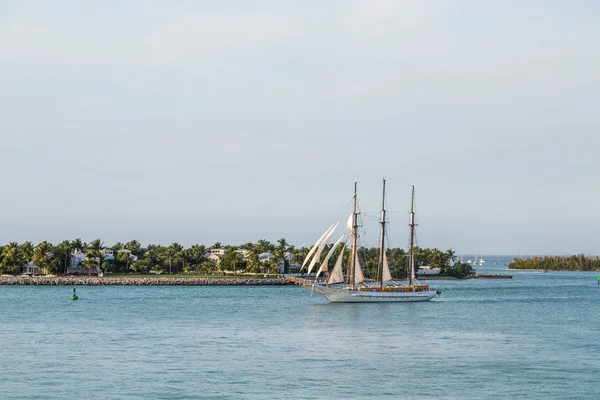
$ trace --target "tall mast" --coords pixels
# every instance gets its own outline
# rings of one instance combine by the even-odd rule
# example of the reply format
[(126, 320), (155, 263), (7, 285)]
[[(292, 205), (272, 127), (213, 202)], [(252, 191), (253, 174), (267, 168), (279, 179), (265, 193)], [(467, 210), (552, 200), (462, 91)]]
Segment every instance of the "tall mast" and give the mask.
[(414, 185), (412, 185), (411, 206), (409, 228), (410, 226), (410, 240), (409, 257), (408, 280), (408, 286), (412, 285), (412, 281), (414, 274), (414, 249), (413, 251), (414, 243), (414, 232), (415, 228), (414, 207)]
[(357, 252), (357, 233), (358, 229), (357, 220), (357, 182), (355, 182), (354, 187), (353, 209), (352, 220), (352, 237), (351, 258), (349, 264), (348, 282), (352, 287), (354, 289), (356, 285), (356, 277), (355, 268)]
[(384, 288), (383, 287), (383, 269), (385, 246), (384, 242), (385, 238), (385, 228), (386, 220), (385, 215), (386, 217), (385, 210), (385, 188), (386, 182), (384, 177), (383, 182), (382, 198), (381, 219), (381, 228), (380, 245), (380, 249), (378, 269), (378, 280), (380, 283), (380, 289)]

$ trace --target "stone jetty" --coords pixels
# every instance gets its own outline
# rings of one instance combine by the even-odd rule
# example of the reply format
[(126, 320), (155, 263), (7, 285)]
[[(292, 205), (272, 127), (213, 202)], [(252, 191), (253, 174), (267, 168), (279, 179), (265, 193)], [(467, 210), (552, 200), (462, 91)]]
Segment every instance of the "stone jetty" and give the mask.
[(51, 286), (56, 285), (79, 286), (103, 286), (108, 285), (131, 286), (244, 286), (267, 285), (289, 285), (293, 283), (284, 278), (210, 278), (188, 277), (177, 278), (157, 277), (151, 277), (147, 278), (143, 277), (96, 277), (68, 276), (58, 277), (0, 276), (0, 285), (30, 285)]

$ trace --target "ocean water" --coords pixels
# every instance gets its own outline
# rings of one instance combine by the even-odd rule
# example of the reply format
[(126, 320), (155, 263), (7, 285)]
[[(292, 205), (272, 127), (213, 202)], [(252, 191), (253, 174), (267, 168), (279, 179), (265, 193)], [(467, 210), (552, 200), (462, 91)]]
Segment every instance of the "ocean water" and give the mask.
[(512, 273), (514, 279), (488, 280), (484, 279), (431, 281), (444, 293), (431, 302), (408, 304), (330, 304), (298, 287), (78, 287), (79, 301), (70, 301), (71, 287), (0, 287), (0, 399), (398, 399), (600, 399), (600, 290), (594, 273), (506, 271), (504, 264), (487, 258), (486, 266), (477, 268), (480, 273)]

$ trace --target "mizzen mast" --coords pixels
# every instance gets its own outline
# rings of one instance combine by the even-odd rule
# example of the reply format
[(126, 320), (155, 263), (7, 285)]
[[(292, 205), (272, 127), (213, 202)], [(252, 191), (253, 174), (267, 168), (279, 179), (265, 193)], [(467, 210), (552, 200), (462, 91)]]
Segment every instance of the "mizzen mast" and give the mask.
[(409, 256), (408, 279), (408, 286), (412, 285), (412, 281), (414, 277), (414, 233), (416, 224), (415, 224), (414, 201), (414, 185), (412, 185), (411, 206), (409, 228), (410, 226), (410, 241)]
[(383, 287), (383, 276), (384, 262), (385, 242), (384, 244), (385, 238), (385, 226), (386, 222), (385, 201), (385, 188), (386, 182), (384, 177), (383, 182), (382, 197), (381, 220), (380, 252), (379, 256), (378, 271), (378, 280), (380, 284), (380, 289), (384, 288)]

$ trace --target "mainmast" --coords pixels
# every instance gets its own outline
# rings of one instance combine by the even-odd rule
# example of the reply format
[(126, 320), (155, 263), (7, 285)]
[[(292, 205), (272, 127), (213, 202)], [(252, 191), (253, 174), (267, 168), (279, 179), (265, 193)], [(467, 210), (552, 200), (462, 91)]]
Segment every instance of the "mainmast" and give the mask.
[(386, 222), (385, 213), (385, 188), (386, 182), (384, 177), (383, 182), (382, 198), (381, 221), (381, 230), (380, 245), (380, 249), (378, 269), (378, 280), (380, 283), (380, 289), (384, 288), (383, 287), (383, 275), (385, 244), (384, 245), (385, 235), (385, 226)]
[(409, 228), (410, 226), (410, 240), (409, 257), (408, 280), (408, 286), (412, 285), (412, 280), (414, 276), (414, 237), (415, 225), (414, 202), (414, 185), (412, 186), (411, 206)]
[(348, 280), (352, 287), (354, 290), (356, 286), (356, 273), (355, 269), (357, 253), (357, 234), (358, 230), (357, 211), (357, 182), (355, 182), (354, 189), (353, 205), (352, 222), (352, 239), (351, 256), (349, 264)]

